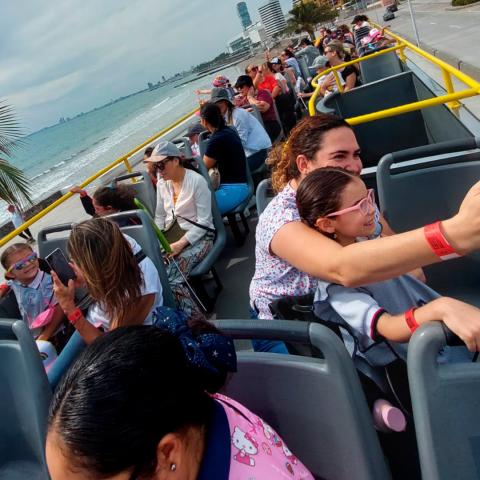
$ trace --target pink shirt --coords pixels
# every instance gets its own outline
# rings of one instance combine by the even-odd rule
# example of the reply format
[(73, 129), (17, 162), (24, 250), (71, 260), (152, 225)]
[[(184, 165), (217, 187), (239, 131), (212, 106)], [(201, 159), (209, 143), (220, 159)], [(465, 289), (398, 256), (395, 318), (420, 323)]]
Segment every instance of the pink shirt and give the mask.
[(237, 402), (221, 394), (215, 394), (214, 398), (224, 409), (227, 416), (231, 438), (231, 449), (230, 468), (228, 480), (252, 480), (289, 479), (313, 480), (313, 476), (300, 461), (288, 448), (285, 443), (273, 429), (259, 417)]

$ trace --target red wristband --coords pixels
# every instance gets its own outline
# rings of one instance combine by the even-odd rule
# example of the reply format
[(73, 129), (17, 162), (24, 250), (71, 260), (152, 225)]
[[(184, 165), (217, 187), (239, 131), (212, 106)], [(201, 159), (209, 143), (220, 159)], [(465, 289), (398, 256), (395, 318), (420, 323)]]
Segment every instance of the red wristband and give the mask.
[(427, 241), (430, 247), (435, 254), (443, 260), (447, 260), (460, 257), (461, 255), (458, 254), (448, 242), (444, 236), (441, 230), (441, 223), (442, 222), (438, 221), (432, 224), (424, 226), (424, 234)]
[(70, 323), (74, 326), (81, 317), (83, 317), (83, 314), (81, 310), (77, 306), (72, 312), (67, 315), (67, 317)]
[(416, 332), (415, 331), (419, 326), (419, 325), (416, 320), (414, 314), (415, 309), (416, 311), (416, 307), (412, 307), (412, 308), (405, 312), (405, 320), (408, 326), (412, 333)]

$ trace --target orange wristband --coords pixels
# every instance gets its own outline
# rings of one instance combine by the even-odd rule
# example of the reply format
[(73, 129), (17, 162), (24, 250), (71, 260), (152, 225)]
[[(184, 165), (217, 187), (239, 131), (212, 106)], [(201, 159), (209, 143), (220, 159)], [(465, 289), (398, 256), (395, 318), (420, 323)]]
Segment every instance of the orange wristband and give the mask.
[(412, 308), (406, 311), (404, 315), (405, 315), (405, 320), (408, 326), (412, 333), (416, 332), (415, 331), (419, 326), (419, 325), (416, 320), (414, 314), (415, 309), (416, 311), (416, 307), (412, 307)]
[(441, 230), (441, 223), (442, 222), (438, 221), (432, 224), (424, 226), (424, 234), (427, 241), (430, 247), (435, 254), (443, 260), (447, 260), (460, 257), (461, 255), (458, 254), (448, 242), (444, 236)]

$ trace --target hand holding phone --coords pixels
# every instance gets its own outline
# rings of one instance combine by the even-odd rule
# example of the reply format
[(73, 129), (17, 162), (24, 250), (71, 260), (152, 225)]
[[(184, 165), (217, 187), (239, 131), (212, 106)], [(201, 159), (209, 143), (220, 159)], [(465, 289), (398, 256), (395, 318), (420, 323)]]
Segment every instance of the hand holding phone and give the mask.
[(58, 247), (45, 258), (45, 259), (48, 264), (52, 270), (56, 273), (60, 280), (64, 285), (68, 285), (68, 282), (70, 279), (75, 280), (76, 276), (73, 270), (69, 264), (62, 251)]

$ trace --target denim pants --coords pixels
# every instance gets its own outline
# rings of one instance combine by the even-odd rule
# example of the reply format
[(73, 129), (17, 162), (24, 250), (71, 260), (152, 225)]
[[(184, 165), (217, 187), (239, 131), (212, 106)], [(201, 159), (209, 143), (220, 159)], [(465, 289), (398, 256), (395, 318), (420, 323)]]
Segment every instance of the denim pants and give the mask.
[[(255, 352), (265, 352), (283, 354), (289, 354), (287, 347), (283, 341), (271, 340), (257, 340), (255, 339), (251, 341)], [(256, 311), (250, 308), (250, 319), (259, 319)]]
[(223, 216), (230, 212), (247, 199), (249, 193), (249, 189), (247, 184), (239, 183), (237, 184), (221, 184), (215, 192), (216, 201), (221, 215)]
[(48, 371), (47, 374), (52, 391), (56, 388), (61, 379), (64, 374), (73, 363), (79, 354), (83, 351), (86, 346), (86, 344), (78, 331), (75, 331), (67, 343), (62, 351)]

